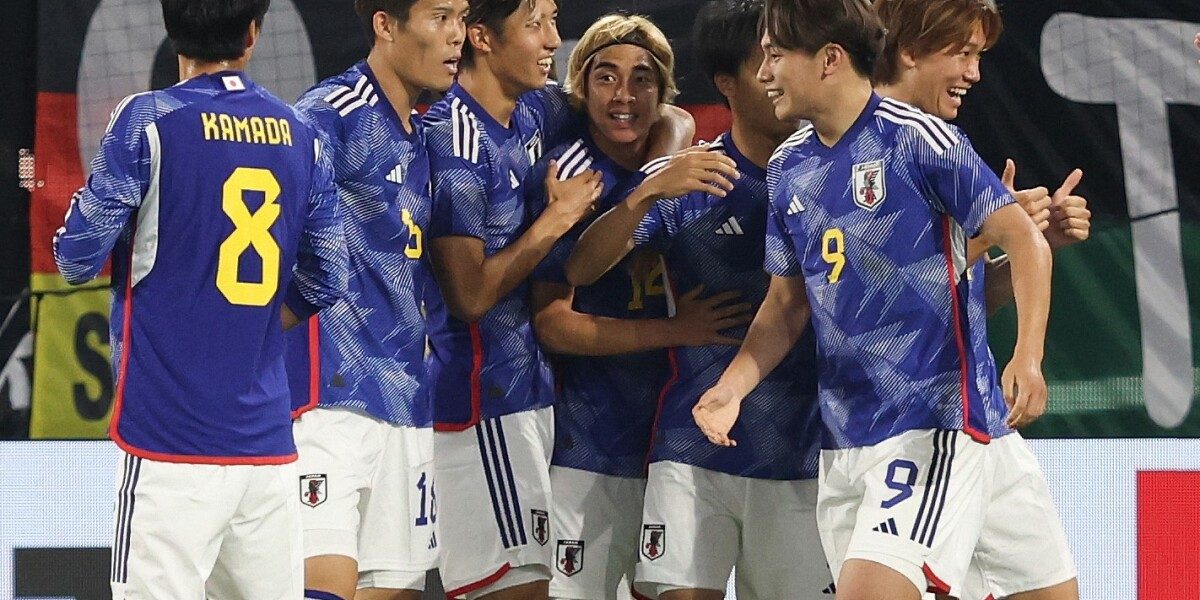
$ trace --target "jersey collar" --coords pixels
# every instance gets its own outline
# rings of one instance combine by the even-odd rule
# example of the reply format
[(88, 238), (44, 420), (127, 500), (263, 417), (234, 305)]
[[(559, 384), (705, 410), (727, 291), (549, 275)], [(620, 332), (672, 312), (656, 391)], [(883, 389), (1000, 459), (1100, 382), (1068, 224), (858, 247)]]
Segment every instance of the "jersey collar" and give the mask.
[(377, 108), (385, 118), (394, 120), (399, 132), (407, 137), (412, 138), (420, 134), (421, 120), (415, 116), (410, 115), (408, 120), (412, 129), (412, 134), (408, 133), (404, 127), (401, 115), (390, 102), (378, 80), (365, 59), (356, 64), (357, 69), (367, 78), (369, 84), (373, 86), (378, 97)]
[(874, 92), (872, 92), (866, 105), (858, 117), (836, 143), (831, 147), (826, 146), (816, 134), (811, 137), (818, 147), (827, 151), (839, 151), (845, 148), (858, 134), (862, 130), (870, 123), (877, 108), (882, 98)]
[(734, 160), (739, 171), (757, 180), (765, 181), (767, 177), (767, 173), (765, 169), (759, 166), (745, 156), (735, 143), (731, 131), (727, 131), (721, 135), (720, 139), (728, 156)]

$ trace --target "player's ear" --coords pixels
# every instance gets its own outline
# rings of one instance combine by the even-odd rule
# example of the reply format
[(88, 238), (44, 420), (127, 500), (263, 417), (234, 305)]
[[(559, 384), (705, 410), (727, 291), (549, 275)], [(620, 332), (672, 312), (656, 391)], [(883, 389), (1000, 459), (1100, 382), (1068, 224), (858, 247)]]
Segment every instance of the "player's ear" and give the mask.
[(897, 53), (900, 65), (905, 69), (911, 69), (916, 67), (916, 60), (910, 50), (905, 48), (900, 48)]
[(492, 50), (490, 45), (491, 39), (491, 33), (486, 26), (481, 23), (476, 23), (467, 27), (467, 40), (477, 51), (490, 53)]
[(732, 98), (736, 95), (737, 87), (736, 78), (731, 75), (723, 73), (719, 73), (713, 76), (713, 82), (719, 93), (728, 98)]
[(393, 21), (386, 11), (379, 10), (374, 13), (372, 19), (372, 27), (376, 38), (389, 42), (394, 42)]
[(243, 56), (248, 59), (254, 48), (261, 32), (260, 24), (255, 20), (251, 20), (245, 36), (244, 43), (245, 48)]

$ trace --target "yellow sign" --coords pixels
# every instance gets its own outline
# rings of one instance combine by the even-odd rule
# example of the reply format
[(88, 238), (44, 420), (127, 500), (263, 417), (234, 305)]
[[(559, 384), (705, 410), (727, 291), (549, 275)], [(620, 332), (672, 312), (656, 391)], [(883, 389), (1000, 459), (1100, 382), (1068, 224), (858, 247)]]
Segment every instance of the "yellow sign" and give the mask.
[(33, 274), (34, 297), (32, 326), (35, 342), (33, 389), (31, 401), (30, 436), (34, 439), (102, 439), (106, 437), (114, 390), (110, 360), (109, 316), (111, 295), (106, 277), (84, 287), (70, 287), (57, 275)]

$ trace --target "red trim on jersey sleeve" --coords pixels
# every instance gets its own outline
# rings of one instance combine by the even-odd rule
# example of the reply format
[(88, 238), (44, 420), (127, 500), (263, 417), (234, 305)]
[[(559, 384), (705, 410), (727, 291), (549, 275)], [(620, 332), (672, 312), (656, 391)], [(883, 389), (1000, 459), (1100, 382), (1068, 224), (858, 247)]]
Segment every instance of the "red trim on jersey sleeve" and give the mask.
[(122, 350), (114, 397), (114, 406), (108, 434), (120, 449), (131, 455), (155, 461), (175, 463), (225, 465), (271, 465), (292, 463), (297, 459), (297, 453), (281, 456), (262, 456), (224, 457), (193, 455), (183, 455), (154, 452), (139, 448), (124, 440), (119, 431), (119, 421), (122, 410), (131, 348), (132, 298), (132, 266), (133, 254), (131, 251), (129, 271), (126, 276), (122, 331)]
[(948, 281), (953, 313), (955, 338), (960, 360), (960, 384), (963, 413), (963, 431), (975, 441), (981, 443), (989, 443), (992, 439), (987, 433), (976, 429), (970, 425), (969, 390), (970, 382), (966, 344), (964, 338), (962, 321), (960, 311), (960, 304), (955, 284), (955, 270), (951, 237), (950, 216), (943, 216), (943, 233), (948, 277)]
[(317, 407), (320, 397), (320, 361), (319, 326), (318, 315), (314, 314), (308, 320), (307, 326), (309, 362), (309, 399), (307, 403), (292, 412), (292, 420), (298, 419), (302, 415)]
[(471, 406), (471, 415), (470, 420), (464, 423), (434, 422), (434, 431), (451, 432), (461, 432), (479, 423), (481, 419), (482, 409), (481, 405), (482, 391), (481, 374), (484, 360), (482, 335), (477, 322), (468, 324), (472, 347), (472, 370), (470, 376)]
[[(659, 424), (668, 393), (680, 378), (676, 348), (667, 348), (667, 355), (670, 371), (670, 376), (661, 389), (658, 397), (656, 409), (650, 433), (650, 438), (643, 464), (645, 472), (648, 472), (651, 457), (656, 441)], [(664, 268), (663, 277), (667, 292), (672, 298), (676, 297), (673, 283), (670, 278), (665, 258), (662, 258)]]
[(937, 594), (950, 594), (951, 590), (950, 586), (938, 577), (927, 564), (922, 564), (922, 570), (929, 584), (928, 591)]
[(480, 589), (492, 584), (499, 580), (512, 568), (510, 563), (506, 563), (494, 573), (478, 581), (446, 592), (447, 598), (456, 598)]

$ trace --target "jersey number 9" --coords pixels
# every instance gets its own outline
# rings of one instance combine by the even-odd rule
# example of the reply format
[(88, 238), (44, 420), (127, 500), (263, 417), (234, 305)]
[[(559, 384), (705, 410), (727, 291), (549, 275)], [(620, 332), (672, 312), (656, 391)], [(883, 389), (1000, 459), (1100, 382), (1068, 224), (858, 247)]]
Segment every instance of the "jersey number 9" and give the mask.
[(829, 283), (837, 283), (839, 280), (846, 263), (846, 258), (844, 253), (845, 245), (844, 235), (840, 229), (832, 228), (826, 231), (822, 240), (822, 256), (824, 260), (832, 266), (831, 270), (828, 275), (828, 279)]
[[(222, 209), (234, 225), (234, 231), (220, 244), (216, 278), (217, 288), (231, 304), (249, 306), (267, 306), (278, 290), (281, 257), (280, 246), (271, 235), (270, 228), (281, 214), (281, 208), (277, 202), (281, 190), (278, 181), (268, 169), (239, 167), (224, 181), (222, 197)], [(239, 264), (241, 256), (252, 247), (261, 259), (261, 276), (258, 281), (243, 281), (239, 279)], [(259, 192), (263, 194), (263, 204), (252, 214), (244, 199), (245, 192)]]

